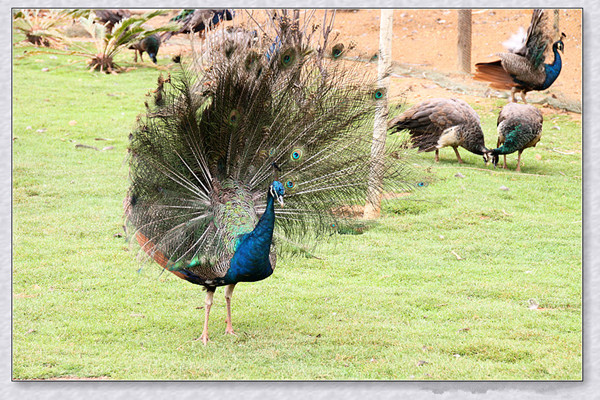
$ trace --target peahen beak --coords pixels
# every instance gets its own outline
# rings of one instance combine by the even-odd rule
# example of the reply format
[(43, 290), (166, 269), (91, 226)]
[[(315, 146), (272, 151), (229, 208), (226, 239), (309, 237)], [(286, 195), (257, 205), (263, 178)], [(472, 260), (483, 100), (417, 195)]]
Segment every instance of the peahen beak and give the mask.
[(277, 196), (277, 199), (279, 203), (283, 208), (284, 205), (283, 196)]

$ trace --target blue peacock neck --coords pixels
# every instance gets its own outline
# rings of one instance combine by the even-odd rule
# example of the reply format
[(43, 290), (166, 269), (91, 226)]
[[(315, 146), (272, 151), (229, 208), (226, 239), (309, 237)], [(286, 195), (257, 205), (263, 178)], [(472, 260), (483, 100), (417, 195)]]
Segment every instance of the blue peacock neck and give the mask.
[(265, 211), (252, 231), (243, 238), (231, 260), (229, 270), (224, 278), (226, 283), (234, 283), (242, 281), (256, 281), (264, 279), (271, 275), (273, 271), (269, 258), (270, 253), (275, 221), (274, 198), (269, 191)]
[(545, 69), (546, 77), (541, 89), (546, 89), (551, 86), (553, 82), (557, 79), (561, 71), (562, 65), (562, 60), (557, 47), (558, 42), (553, 45), (554, 60), (552, 64), (544, 64)]

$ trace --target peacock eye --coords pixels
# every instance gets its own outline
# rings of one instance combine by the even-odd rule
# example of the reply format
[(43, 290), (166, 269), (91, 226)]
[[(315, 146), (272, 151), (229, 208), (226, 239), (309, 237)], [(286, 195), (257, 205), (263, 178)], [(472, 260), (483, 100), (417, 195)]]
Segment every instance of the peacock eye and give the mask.
[(292, 161), (298, 161), (302, 158), (303, 154), (303, 149), (299, 148), (298, 149), (294, 149), (291, 153), (290, 157)]
[(283, 53), (281, 57), (281, 63), (283, 67), (287, 67), (291, 65), (294, 61), (295, 57), (295, 54), (294, 49), (290, 48)]
[(235, 126), (238, 124), (239, 120), (239, 112), (236, 110), (232, 110), (229, 116), (229, 123), (234, 126)]
[(344, 45), (340, 43), (338, 44), (336, 44), (332, 49), (332, 57), (336, 59), (340, 57), (343, 53), (344, 49)]

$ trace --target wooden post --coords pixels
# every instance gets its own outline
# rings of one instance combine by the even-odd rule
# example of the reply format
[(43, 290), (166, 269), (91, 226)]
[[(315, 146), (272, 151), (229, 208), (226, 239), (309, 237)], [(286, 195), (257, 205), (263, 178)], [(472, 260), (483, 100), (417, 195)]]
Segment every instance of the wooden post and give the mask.
[(389, 74), (392, 60), (391, 55), (393, 24), (393, 9), (381, 9), (379, 54), (378, 65), (378, 90), (382, 91), (383, 97), (377, 101), (375, 116), (372, 146), (371, 153), (371, 163), (368, 181), (367, 198), (363, 216), (367, 219), (373, 219), (378, 218), (380, 214), (383, 179), (382, 173), (383, 171), (385, 146), (387, 131), (388, 103), (389, 79)]
[(462, 72), (469, 73), (471, 72), (471, 38), (472, 34), (471, 30), (472, 22), (472, 16), (471, 9), (460, 9), (458, 12), (458, 67)]

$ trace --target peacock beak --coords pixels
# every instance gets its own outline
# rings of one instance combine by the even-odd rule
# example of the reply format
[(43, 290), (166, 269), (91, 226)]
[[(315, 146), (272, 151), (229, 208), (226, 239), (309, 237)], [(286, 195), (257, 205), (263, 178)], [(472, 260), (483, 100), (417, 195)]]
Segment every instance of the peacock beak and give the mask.
[(277, 196), (277, 199), (279, 203), (283, 208), (284, 205), (283, 196)]

